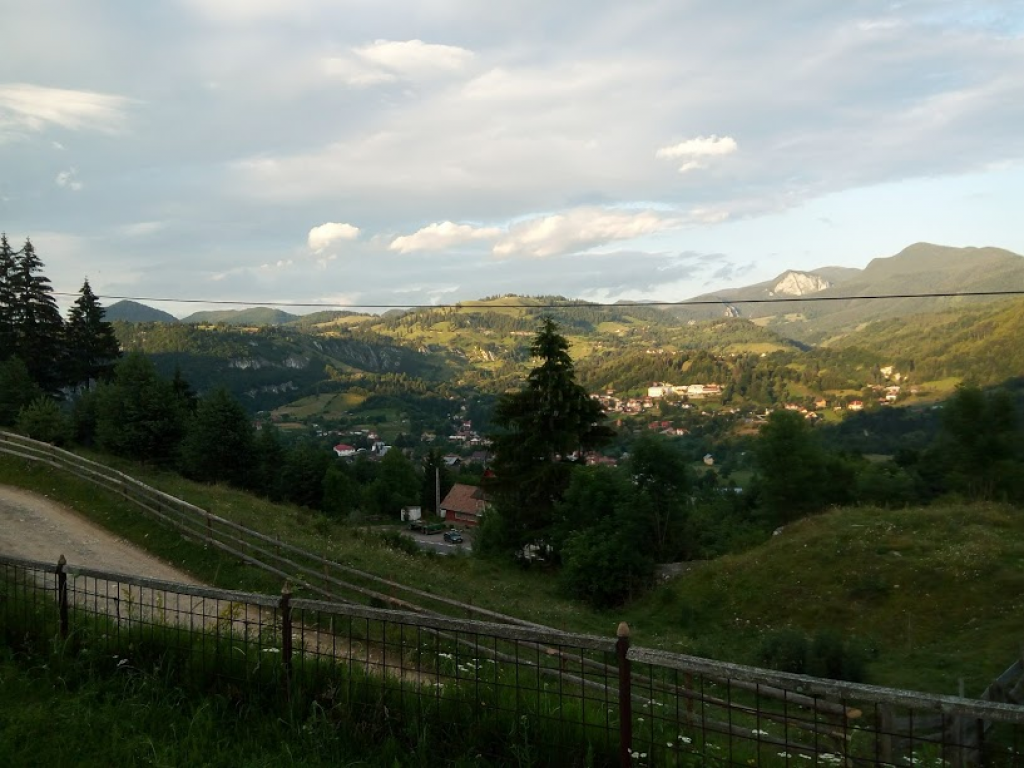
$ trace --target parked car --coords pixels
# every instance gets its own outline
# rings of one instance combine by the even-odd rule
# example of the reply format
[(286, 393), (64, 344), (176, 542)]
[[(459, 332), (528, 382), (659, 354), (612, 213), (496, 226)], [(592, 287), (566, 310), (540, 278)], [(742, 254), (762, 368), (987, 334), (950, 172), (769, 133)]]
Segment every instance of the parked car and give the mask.
[(457, 530), (449, 530), (444, 533), (444, 541), (454, 544), (461, 544), (464, 540), (462, 534)]

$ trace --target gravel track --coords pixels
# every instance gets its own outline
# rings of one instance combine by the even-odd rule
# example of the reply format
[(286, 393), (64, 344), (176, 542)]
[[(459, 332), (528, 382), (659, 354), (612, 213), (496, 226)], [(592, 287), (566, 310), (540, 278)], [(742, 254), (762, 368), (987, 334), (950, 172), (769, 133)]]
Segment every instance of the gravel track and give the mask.
[(200, 582), (85, 518), (76, 511), (45, 496), (10, 486), (0, 485), (0, 552), (9, 556), (55, 563), (62, 553), (70, 565), (193, 584)]

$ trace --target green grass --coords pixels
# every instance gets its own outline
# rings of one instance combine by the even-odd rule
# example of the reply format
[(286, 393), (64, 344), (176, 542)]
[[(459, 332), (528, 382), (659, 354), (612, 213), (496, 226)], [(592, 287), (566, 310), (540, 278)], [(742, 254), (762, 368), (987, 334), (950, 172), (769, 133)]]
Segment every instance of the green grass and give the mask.
[[(172, 474), (121, 463), (119, 467), (158, 488), (221, 515), (358, 568), (441, 595), (564, 629), (611, 636), (622, 618), (630, 622), (636, 644), (754, 664), (764, 635), (790, 626), (812, 635), (819, 629), (836, 628), (869, 653), (869, 682), (943, 693), (955, 693), (960, 677), (974, 696), (1014, 660), (1019, 651), (1019, 617), (1024, 606), (1024, 513), (1008, 506), (955, 503), (903, 510), (841, 509), (788, 526), (782, 534), (749, 551), (703, 564), (626, 608), (599, 613), (561, 597), (552, 574), (469, 557), (441, 557), (397, 551), (386, 546), (380, 537), (301, 509), (273, 504), (225, 487), (194, 484)], [(5, 456), (0, 459), (0, 482), (46, 493), (202, 580), (222, 587), (278, 592), (280, 581), (189, 541), (147, 519), (120, 499), (74, 477)]]
[[(461, 674), (449, 660), (442, 694), (430, 683), (404, 685), (345, 663), (295, 666), (287, 686), (279, 656), (260, 650), (273, 637), (249, 644), (237, 637), (181, 633), (176, 628), (149, 625), (120, 626), (112, 619), (72, 613), (72, 633), (66, 641), (53, 637), (49, 612), (19, 602), (18, 589), (8, 593), (0, 583), (4, 604), (0, 619), (0, 765), (20, 766), (195, 765), (212, 766), (425, 765), (529, 765), (574, 766), (614, 764), (614, 738), (609, 738), (607, 723), (592, 710), (586, 715), (574, 700), (541, 693), (538, 684), (521, 693), (518, 672), (482, 664), (487, 673)], [(433, 652), (432, 658), (459, 656)]]
[(1024, 514), (1009, 506), (952, 504), (922, 510), (841, 509), (787, 526), (781, 534), (755, 550), (707, 563), (629, 609), (627, 617), (655, 643), (755, 662), (752, 652), (767, 633), (791, 627), (809, 634), (826, 627), (839, 630), (874, 658), (868, 669), (870, 681), (900, 687), (954, 694), (962, 677), (969, 695), (977, 695), (1018, 656), (1019, 650), (1019, 617), (1024, 609)]
[[(102, 460), (146, 483), (221, 516), (354, 567), (440, 595), (445, 595), (485, 608), (515, 614), (559, 628), (582, 630), (613, 636), (619, 615), (598, 614), (557, 595), (557, 586), (547, 573), (527, 570), (469, 557), (446, 557), (397, 551), (388, 547), (378, 535), (298, 507), (274, 504), (228, 487), (196, 484), (176, 475), (109, 459)], [(99, 524), (201, 580), (225, 588), (277, 592), (282, 588), (279, 579), (186, 539), (146, 517), (123, 499), (77, 478), (31, 462), (0, 456), (0, 482), (33, 490), (62, 501)]]
[(274, 413), (279, 416), (287, 415), (299, 420), (316, 419), (338, 419), (352, 409), (358, 407), (367, 397), (350, 393), (330, 393), (326, 394), (308, 396), (277, 409)]

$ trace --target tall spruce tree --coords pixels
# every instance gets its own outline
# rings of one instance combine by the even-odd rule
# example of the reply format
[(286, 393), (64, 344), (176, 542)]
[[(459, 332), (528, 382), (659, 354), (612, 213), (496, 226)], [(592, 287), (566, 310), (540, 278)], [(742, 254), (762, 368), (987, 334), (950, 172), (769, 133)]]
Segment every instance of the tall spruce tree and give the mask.
[(15, 251), (11, 247), (5, 233), (0, 233), (0, 362), (15, 354), (17, 341), (16, 322), (17, 293), (16, 289), (17, 271), (17, 260)]
[(73, 306), (69, 310), (65, 331), (67, 355), (66, 360), (66, 382), (72, 386), (85, 385), (87, 389), (92, 381), (108, 380), (121, 353), (118, 342), (111, 324), (104, 320), (104, 311), (86, 279)]
[(491, 486), (496, 498), (496, 512), (501, 516), (502, 548), (515, 550), (546, 537), (553, 522), (554, 507), (568, 486), (571, 475), (572, 461), (582, 457), (582, 452), (608, 443), (615, 434), (603, 423), (604, 411), (577, 381), (567, 339), (561, 335), (552, 319), (545, 316), (531, 346), (531, 353), (540, 363), (530, 371), (524, 390), (502, 396), (495, 408), (492, 420), (500, 431), (493, 435), (495, 458), (493, 466), (496, 477)]
[(16, 256), (14, 287), (16, 302), (14, 314), (15, 336), (14, 351), (25, 363), (32, 377), (45, 392), (56, 392), (63, 383), (62, 371), (64, 327), (63, 320), (52, 293), (50, 281), (43, 273), (43, 265), (30, 240), (26, 239), (25, 245)]

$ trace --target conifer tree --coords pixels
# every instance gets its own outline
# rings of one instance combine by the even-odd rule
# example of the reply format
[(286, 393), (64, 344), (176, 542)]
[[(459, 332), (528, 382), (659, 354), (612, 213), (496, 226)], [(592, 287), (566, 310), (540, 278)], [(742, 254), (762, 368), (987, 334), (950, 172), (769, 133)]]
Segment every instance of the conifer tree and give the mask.
[(497, 497), (497, 511), (503, 519), (503, 547), (518, 550), (525, 545), (542, 539), (549, 533), (553, 520), (554, 507), (568, 486), (571, 475), (572, 460), (581, 458), (583, 451), (598, 447), (610, 441), (614, 433), (604, 424), (604, 410), (577, 381), (567, 339), (561, 335), (552, 319), (545, 316), (531, 346), (531, 353), (540, 363), (530, 371), (524, 390), (502, 396), (496, 407), (492, 421), (501, 431), (493, 436), (495, 452), (493, 489)]
[(16, 353), (16, 334), (15, 313), (17, 305), (16, 279), (17, 265), (16, 253), (10, 245), (7, 238), (6, 233), (0, 233), (0, 361)]
[(181, 466), (187, 476), (203, 482), (225, 481), (242, 488), (247, 486), (253, 457), (254, 431), (251, 420), (240, 403), (224, 387), (217, 387), (199, 400), (195, 416), (191, 420), (181, 447)]
[(14, 351), (24, 361), (34, 379), (45, 392), (56, 392), (62, 384), (61, 365), (64, 349), (63, 340), (64, 332), (63, 321), (53, 295), (49, 279), (42, 273), (43, 265), (30, 240), (26, 239), (23, 249), (17, 254), (14, 275), (14, 291), (16, 298), (14, 315), (15, 337)]
[(65, 332), (67, 355), (67, 383), (73, 386), (84, 384), (87, 388), (92, 381), (108, 379), (121, 353), (112, 325), (104, 319), (104, 311), (86, 279), (74, 304), (69, 311)]

